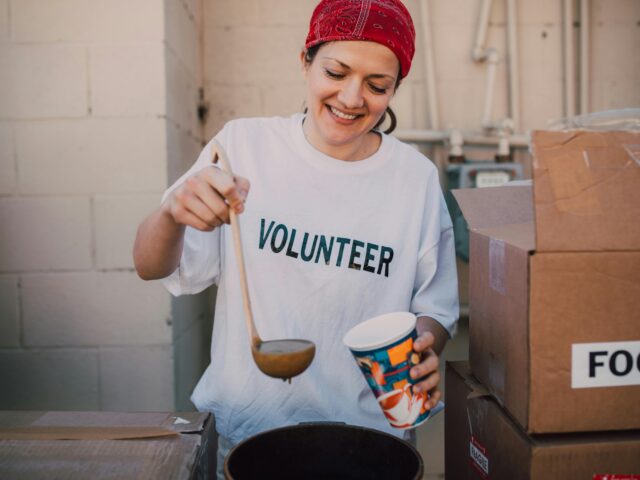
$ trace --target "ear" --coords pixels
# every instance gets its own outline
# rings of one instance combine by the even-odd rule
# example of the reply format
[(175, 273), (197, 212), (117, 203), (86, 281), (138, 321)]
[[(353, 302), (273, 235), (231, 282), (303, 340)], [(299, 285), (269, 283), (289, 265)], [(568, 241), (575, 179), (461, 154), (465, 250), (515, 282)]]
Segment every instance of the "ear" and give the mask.
[(301, 50), (300, 55), (301, 68), (304, 78), (306, 79), (308, 71), (309, 66), (305, 60), (305, 58), (306, 50)]

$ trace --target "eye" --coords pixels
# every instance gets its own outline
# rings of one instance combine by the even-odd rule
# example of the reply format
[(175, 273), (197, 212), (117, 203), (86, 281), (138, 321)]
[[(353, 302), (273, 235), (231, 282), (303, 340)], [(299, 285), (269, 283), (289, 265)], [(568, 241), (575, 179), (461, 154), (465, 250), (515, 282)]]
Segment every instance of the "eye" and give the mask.
[(344, 78), (345, 75), (325, 68), (324, 71), (326, 75), (330, 78), (335, 79), (340, 79)]
[(379, 87), (373, 84), (369, 84), (369, 87), (373, 93), (381, 95), (386, 93), (387, 92), (387, 88)]

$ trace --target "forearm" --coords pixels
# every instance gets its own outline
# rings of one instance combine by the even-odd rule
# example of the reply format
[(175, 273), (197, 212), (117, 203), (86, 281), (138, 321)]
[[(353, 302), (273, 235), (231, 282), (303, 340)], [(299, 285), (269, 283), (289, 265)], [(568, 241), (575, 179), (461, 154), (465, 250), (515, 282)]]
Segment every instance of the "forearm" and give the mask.
[(432, 318), (424, 316), (417, 319), (417, 330), (418, 336), (425, 332), (431, 332), (434, 336), (434, 342), (432, 347), (436, 354), (440, 355), (446, 344), (449, 338), (449, 335), (446, 329), (438, 322)]
[(134, 265), (139, 276), (145, 280), (151, 280), (163, 278), (169, 275), (178, 267), (183, 247), (185, 226), (175, 222), (171, 216), (161, 207), (143, 221), (138, 229), (133, 249)]

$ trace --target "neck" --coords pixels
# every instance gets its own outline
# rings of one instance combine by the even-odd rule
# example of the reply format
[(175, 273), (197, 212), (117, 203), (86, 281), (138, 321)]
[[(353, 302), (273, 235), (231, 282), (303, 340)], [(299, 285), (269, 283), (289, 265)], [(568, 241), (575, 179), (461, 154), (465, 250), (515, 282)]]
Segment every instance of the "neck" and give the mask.
[(322, 141), (315, 131), (309, 120), (305, 119), (303, 123), (303, 132), (308, 142), (317, 150), (333, 158), (344, 161), (357, 161), (365, 159), (374, 154), (380, 146), (381, 142), (381, 136), (376, 132), (369, 132), (361, 136), (355, 141), (342, 145), (332, 145)]

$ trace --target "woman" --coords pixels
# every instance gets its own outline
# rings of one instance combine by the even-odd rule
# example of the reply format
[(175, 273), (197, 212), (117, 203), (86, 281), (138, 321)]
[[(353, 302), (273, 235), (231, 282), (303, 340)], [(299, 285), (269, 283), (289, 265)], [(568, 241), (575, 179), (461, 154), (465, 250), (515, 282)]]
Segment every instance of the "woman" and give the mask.
[[(322, 0), (314, 11), (301, 61), (306, 84), (306, 113), (286, 118), (255, 118), (230, 121), (215, 137), (226, 150), (235, 175), (231, 176), (211, 164), (211, 144), (207, 145), (192, 168), (166, 192), (161, 207), (141, 224), (134, 249), (136, 269), (143, 279), (162, 279), (173, 295), (196, 293), (214, 283), (218, 285), (211, 363), (193, 392), (192, 400), (199, 410), (215, 412), (221, 451), (260, 431), (302, 421), (331, 420), (366, 426), (401, 436), (403, 432), (390, 427), (341, 338), (352, 326), (379, 314), (395, 311), (411, 311), (419, 316), (416, 351), (423, 353), (423, 361), (411, 370), (418, 391), (429, 391), (431, 407), (439, 401), (438, 355), (453, 332), (458, 314), (457, 283), (451, 223), (440, 189), (436, 166), (414, 149), (377, 130), (401, 79), (408, 74), (413, 56), (415, 34), (410, 15), (399, 0)], [(228, 207), (240, 213), (249, 283), (257, 326), (263, 338), (306, 338), (316, 343), (316, 357), (309, 369), (288, 385), (261, 374), (252, 362), (244, 321), (238, 275), (230, 229), (221, 227), (229, 221)]]

